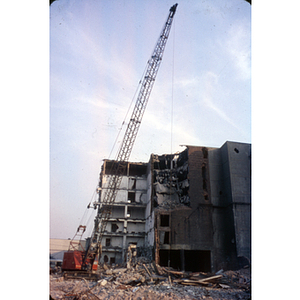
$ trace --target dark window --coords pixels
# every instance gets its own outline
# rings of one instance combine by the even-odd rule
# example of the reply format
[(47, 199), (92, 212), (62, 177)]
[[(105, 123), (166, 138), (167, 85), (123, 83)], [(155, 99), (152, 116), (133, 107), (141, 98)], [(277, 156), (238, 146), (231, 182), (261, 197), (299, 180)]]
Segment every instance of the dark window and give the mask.
[(129, 178), (129, 185), (128, 189), (133, 190), (137, 189), (136, 188), (136, 179), (135, 178), (131, 179), (133, 178)]
[(169, 244), (170, 243), (169, 238), (169, 232), (165, 232), (164, 239), (163, 245), (164, 244)]
[(175, 269), (179, 269), (187, 271), (196, 272), (211, 272), (211, 258), (210, 251), (192, 250), (184, 250), (183, 252), (179, 250), (159, 250), (159, 258), (160, 262), (159, 262), (161, 266), (170, 266)]
[(239, 153), (239, 150), (236, 148), (234, 148), (234, 151), (237, 153)]
[(111, 246), (111, 239), (110, 238), (106, 238), (106, 247)]
[(207, 191), (205, 190), (207, 190), (207, 185), (206, 180), (203, 179), (203, 190)]
[(159, 162), (155, 161), (154, 163), (154, 167), (152, 168), (156, 169), (160, 169), (159, 165), (160, 167)]
[(204, 165), (202, 168), (202, 172), (203, 186), (203, 190), (206, 191), (207, 189), (206, 174), (206, 168)]
[(127, 175), (127, 163), (122, 162), (110, 161), (106, 161), (105, 164), (105, 174), (108, 175), (114, 175), (118, 174), (123, 175)]
[(117, 224), (113, 223), (111, 227), (112, 229), (111, 228), (112, 232), (117, 232), (118, 227), (119, 228)]
[(130, 164), (129, 169), (129, 176), (136, 176), (140, 177), (147, 174), (147, 164)]
[(115, 257), (111, 257), (110, 260), (110, 264), (114, 264), (115, 262)]
[(104, 262), (107, 263), (108, 261), (108, 256), (106, 254), (104, 257)]
[(130, 202), (135, 202), (135, 192), (128, 192), (128, 200), (130, 200)]
[(167, 227), (171, 226), (169, 224), (169, 215), (162, 215), (164, 214), (160, 215), (160, 226), (163, 227)]
[(202, 147), (203, 157), (204, 159), (208, 158), (208, 149), (204, 147), (203, 149)]
[(184, 252), (185, 270), (195, 272), (199, 271), (204, 272), (211, 272), (211, 256), (210, 251), (192, 250), (185, 250)]
[(204, 166), (202, 166), (202, 177), (205, 181), (206, 177), (206, 167)]

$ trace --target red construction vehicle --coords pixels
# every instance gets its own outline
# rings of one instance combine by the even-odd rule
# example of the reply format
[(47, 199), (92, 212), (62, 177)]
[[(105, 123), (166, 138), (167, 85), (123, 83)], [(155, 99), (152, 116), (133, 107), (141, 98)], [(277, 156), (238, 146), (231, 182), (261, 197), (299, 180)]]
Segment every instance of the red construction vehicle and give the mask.
[[(65, 252), (61, 271), (65, 271), (65, 276), (74, 276), (71, 274), (85, 274), (89, 276), (97, 270), (99, 260), (101, 256), (101, 242), (103, 234), (113, 206), (122, 177), (126, 168), (126, 163), (129, 159), (134, 142), (137, 135), (148, 100), (163, 56), (164, 49), (167, 41), (176, 9), (178, 4), (175, 4), (170, 8), (168, 17), (154, 49), (153, 53), (147, 63), (147, 69), (145, 75), (140, 83), (140, 88), (135, 105), (116, 159), (112, 166), (112, 172), (109, 174), (116, 174), (110, 176), (107, 191), (101, 201), (101, 192), (99, 192), (99, 201), (94, 205), (94, 209), (98, 208), (94, 223), (94, 227), (93, 232), (88, 244), (85, 248), (80, 242), (80, 238), (87, 227), (80, 225), (74, 237), (70, 243), (69, 251)], [(74, 239), (79, 236), (79, 240)]]
[(62, 266), (62, 270), (65, 271), (75, 271), (86, 270), (91, 269), (92, 271), (96, 271), (98, 266), (98, 262), (97, 255), (95, 258), (93, 262), (89, 259), (85, 259), (86, 253), (85, 247), (82, 244), (82, 236), (86, 229), (86, 226), (80, 225), (77, 230), (76, 234), (70, 242), (69, 250), (66, 252), (64, 254)]

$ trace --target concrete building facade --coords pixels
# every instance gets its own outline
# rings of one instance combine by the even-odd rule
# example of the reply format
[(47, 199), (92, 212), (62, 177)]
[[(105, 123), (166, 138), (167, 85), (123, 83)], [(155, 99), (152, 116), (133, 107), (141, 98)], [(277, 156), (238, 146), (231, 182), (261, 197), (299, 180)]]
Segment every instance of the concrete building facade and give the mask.
[[(130, 243), (136, 244), (139, 249), (144, 248), (145, 232), (145, 213), (147, 198), (147, 163), (135, 163), (127, 162), (126, 175), (122, 177), (121, 183), (117, 195), (115, 202), (112, 209), (111, 217), (108, 222), (102, 240), (102, 254), (101, 261), (107, 263), (120, 263), (124, 261), (127, 248)], [(100, 189), (100, 199), (103, 199), (106, 191), (108, 182), (111, 175), (111, 167), (112, 161), (108, 160), (105, 160), (102, 166), (99, 185)]]
[[(138, 255), (144, 255), (154, 260), (161, 265), (188, 271), (216, 271), (220, 269), (235, 269), (251, 262), (251, 144), (232, 142), (227, 142), (219, 148), (188, 146), (182, 152), (174, 154), (158, 155), (152, 154), (148, 163), (138, 163), (128, 162), (126, 173), (122, 178), (121, 185), (102, 242), (102, 262), (111, 263), (119, 263), (124, 262), (127, 248), (130, 243), (137, 245)], [(100, 200), (103, 197), (110, 174), (110, 160), (105, 160), (100, 175)]]

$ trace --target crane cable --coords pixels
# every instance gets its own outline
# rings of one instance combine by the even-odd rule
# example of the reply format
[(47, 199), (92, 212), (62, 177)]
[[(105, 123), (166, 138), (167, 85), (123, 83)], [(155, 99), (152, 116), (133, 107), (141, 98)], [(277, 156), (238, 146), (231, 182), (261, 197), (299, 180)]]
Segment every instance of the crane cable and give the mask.
[(142, 82), (143, 77), (144, 78), (147, 68), (147, 64), (143, 72), (141, 80), (140, 80), (133, 97), (130, 104), (123, 121), (121, 125), (121, 128), (119, 128), (119, 132), (118, 132), (117, 136), (113, 145), (110, 153), (108, 159), (110, 159), (113, 151), (118, 141), (120, 134), (123, 129), (123, 127), (126, 123), (125, 122), (127, 118), (129, 112), (135, 99), (137, 94), (139, 90), (139, 87)]
[(96, 189), (94, 189), (94, 191), (92, 195), (91, 199), (88, 205), (85, 210), (83, 215), (80, 221), (79, 226), (84, 224), (84, 226), (85, 224), (87, 228), (90, 223), (91, 218), (92, 216), (92, 212), (90, 215), (87, 221), (85, 223), (85, 221), (87, 217), (88, 211), (90, 207), (90, 205), (93, 201), (93, 197), (94, 198), (96, 193)]
[(173, 31), (173, 47), (172, 64), (172, 80), (171, 97), (171, 155), (173, 151), (173, 114), (174, 96), (174, 76), (175, 70), (174, 72), (175, 58), (175, 27), (176, 23), (174, 20)]
[[(123, 121), (120, 128), (119, 128), (117, 136), (110, 152), (108, 159), (111, 159), (111, 156), (116, 145), (118, 141), (120, 134), (123, 129), (123, 126), (127, 123), (125, 123), (130, 110), (131, 110), (132, 104), (133, 104), (137, 94), (139, 90), (139, 86), (140, 86), (145, 75), (147, 69), (147, 65), (146, 65), (143, 72), (142, 76), (139, 82), (133, 97), (130, 104)], [(90, 207), (90, 205), (92, 202), (93, 198), (95, 195), (96, 188), (95, 190), (94, 188), (94, 192), (91, 200), (88, 205), (82, 218), (80, 224), (81, 225), (83, 221), (86, 216), (87, 212)], [(86, 225), (87, 225), (87, 227), (90, 222), (92, 215), (91, 213)], [(96, 189), (98, 186), (97, 184)]]

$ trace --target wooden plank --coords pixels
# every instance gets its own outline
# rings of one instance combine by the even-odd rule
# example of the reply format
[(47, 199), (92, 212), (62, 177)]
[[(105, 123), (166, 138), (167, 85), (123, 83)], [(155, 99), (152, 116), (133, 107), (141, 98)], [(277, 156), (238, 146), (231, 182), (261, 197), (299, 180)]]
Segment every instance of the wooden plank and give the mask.
[(176, 281), (176, 279), (172, 282), (177, 282), (183, 284), (202, 284), (207, 285), (209, 281), (221, 278), (222, 277), (224, 276), (220, 275), (214, 275), (216, 276), (207, 277), (209, 278), (204, 278), (199, 280), (183, 279), (177, 279)]
[(223, 277), (223, 275), (216, 275), (214, 276), (210, 276), (212, 277), (204, 278), (197, 281), (199, 282), (204, 282), (216, 279), (219, 279)]
[(163, 267), (161, 267), (157, 264), (155, 264), (157, 270), (159, 275), (166, 275), (163, 273), (165, 273), (162, 268)]
[(176, 279), (172, 281), (174, 282), (187, 285), (200, 285), (198, 284), (207, 285), (209, 284), (206, 282), (199, 282), (194, 280), (184, 279)]
[(166, 268), (162, 267), (162, 270), (168, 273), (175, 275), (182, 275), (185, 273), (181, 271), (176, 271), (170, 270)]
[(165, 281), (166, 279), (166, 277), (164, 276), (156, 275), (152, 275), (151, 278), (152, 280), (157, 281), (155, 280)]
[(223, 284), (219, 284), (220, 286), (221, 287), (225, 289), (229, 289), (230, 287), (230, 286)]
[(184, 282), (179, 282), (184, 285), (190, 285), (197, 286), (200, 284), (194, 283), (186, 282), (182, 281)]
[(195, 280), (196, 281), (204, 278), (200, 278), (199, 276), (192, 276), (188, 278), (191, 280)]
[(143, 266), (145, 269), (148, 275), (151, 277), (151, 274), (145, 264), (143, 264)]

